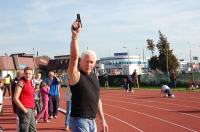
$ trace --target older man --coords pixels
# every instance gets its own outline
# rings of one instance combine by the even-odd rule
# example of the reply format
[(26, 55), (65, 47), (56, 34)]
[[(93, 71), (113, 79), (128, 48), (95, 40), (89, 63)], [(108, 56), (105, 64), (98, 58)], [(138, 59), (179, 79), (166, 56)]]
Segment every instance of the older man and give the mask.
[(78, 37), (81, 29), (81, 25), (79, 21), (75, 21), (72, 25), (71, 29), (72, 33), (71, 46), (70, 53), (70, 57), (68, 69), (68, 75), (69, 83), (72, 94), (72, 102), (71, 117), (71, 121), (72, 131), (75, 132), (96, 132), (97, 130), (95, 119), (96, 117), (96, 113), (97, 113), (100, 119), (102, 127), (102, 132), (106, 132), (108, 131), (108, 127), (104, 117), (102, 106), (102, 103), (100, 99), (100, 86), (97, 78), (95, 74), (91, 73), (95, 65), (96, 61), (96, 54), (92, 51), (90, 50), (84, 51), (81, 57), (80, 63), (78, 64), (79, 57), (78, 42)]

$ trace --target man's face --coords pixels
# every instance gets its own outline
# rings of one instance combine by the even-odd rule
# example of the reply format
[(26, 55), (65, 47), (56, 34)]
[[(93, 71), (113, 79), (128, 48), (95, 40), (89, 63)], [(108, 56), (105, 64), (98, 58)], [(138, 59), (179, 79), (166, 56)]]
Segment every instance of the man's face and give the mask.
[(81, 59), (80, 64), (80, 69), (87, 74), (90, 74), (94, 67), (96, 62), (95, 58), (91, 55), (86, 55)]
[(49, 72), (49, 78), (53, 78), (54, 76), (54, 72)]
[(17, 78), (22, 78), (23, 76), (23, 72), (21, 71), (20, 70), (17, 74)]
[(26, 80), (31, 80), (32, 78), (32, 74), (33, 76), (32, 71), (33, 70), (28, 70), (24, 71), (24, 76)]

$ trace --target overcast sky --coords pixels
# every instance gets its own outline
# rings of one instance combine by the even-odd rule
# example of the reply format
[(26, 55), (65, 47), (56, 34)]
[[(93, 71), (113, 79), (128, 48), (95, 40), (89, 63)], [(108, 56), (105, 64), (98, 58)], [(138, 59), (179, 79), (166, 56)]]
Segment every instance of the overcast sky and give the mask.
[(47, 55), (51, 57), (58, 55), (69, 54), (69, 48), (71, 33), (70, 31), (71, 23), (75, 20), (77, 12), (81, 14), (82, 22), (83, 26), (79, 41), (80, 50), (82, 51), (88, 48), (94, 50), (97, 54), (98, 58), (102, 57), (111, 56), (116, 52), (128, 51), (132, 55), (143, 55), (143, 49), (146, 56), (150, 55), (150, 53), (146, 48), (146, 39), (153, 39), (155, 44), (158, 42), (158, 31), (160, 30), (167, 38), (170, 44), (170, 48), (173, 49), (175, 55), (179, 58), (189, 59), (191, 48), (192, 56), (200, 56), (200, 0), (98, 0), (100, 1), (94, 0), (0, 0), (0, 55), (23, 52), (28, 53), (33, 53), (38, 51), (39, 55)]

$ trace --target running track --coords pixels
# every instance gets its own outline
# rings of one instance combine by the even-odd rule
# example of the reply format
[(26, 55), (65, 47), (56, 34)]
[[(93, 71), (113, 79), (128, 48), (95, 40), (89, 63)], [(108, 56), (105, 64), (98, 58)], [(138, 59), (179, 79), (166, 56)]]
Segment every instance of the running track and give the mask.
[[(135, 91), (135, 93), (127, 93), (121, 90), (101, 90), (101, 98), (103, 103), (103, 107), (106, 119), (109, 126), (109, 131), (112, 132), (195, 132), (200, 131), (200, 93), (187, 91), (187, 92), (182, 91), (182, 92), (175, 91), (174, 93), (176, 97), (174, 98), (160, 98), (160, 90), (146, 90), (140, 89)], [(5, 100), (4, 115), (0, 117), (0, 126), (3, 126), (5, 131), (14, 132), (16, 127), (14, 114), (12, 114), (11, 104), (9, 100)], [(64, 127), (64, 115), (60, 112), (57, 119), (53, 119), (49, 124), (41, 123), (37, 124), (37, 128), (39, 132), (48, 132), (53, 131), (58, 132), (63, 131)], [(65, 110), (65, 103), (64, 96), (65, 90), (64, 87), (61, 91), (61, 96), (60, 107)], [(98, 130), (100, 130), (99, 120), (97, 119)]]

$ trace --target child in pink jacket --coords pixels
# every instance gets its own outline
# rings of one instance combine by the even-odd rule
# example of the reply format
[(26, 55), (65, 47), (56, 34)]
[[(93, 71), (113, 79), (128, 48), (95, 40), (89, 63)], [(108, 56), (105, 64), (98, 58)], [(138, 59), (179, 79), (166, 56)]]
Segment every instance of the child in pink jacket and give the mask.
[(49, 92), (49, 88), (45, 81), (42, 81), (41, 84), (41, 90), (40, 90), (42, 97), (42, 104), (43, 102), (42, 110), (38, 115), (37, 113), (36, 119), (36, 123), (43, 117), (45, 123), (46, 121), (46, 123), (50, 122), (48, 119), (48, 105), (49, 97), (48, 96)]

